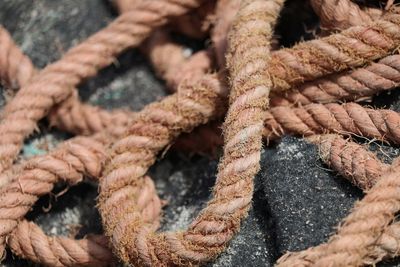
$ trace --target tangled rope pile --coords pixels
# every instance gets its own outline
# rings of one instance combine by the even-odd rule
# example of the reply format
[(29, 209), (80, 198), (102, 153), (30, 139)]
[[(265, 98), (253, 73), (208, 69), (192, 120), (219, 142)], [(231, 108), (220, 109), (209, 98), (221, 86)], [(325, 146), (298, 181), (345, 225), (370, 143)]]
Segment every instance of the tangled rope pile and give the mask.
[[(287, 134), (296, 134), (319, 146), (323, 161), (366, 192), (364, 199), (356, 203), (352, 211), (328, 242), (301, 252), (289, 253), (278, 260), (277, 266), (360, 266), (375, 263), (383, 259), (398, 256), (400, 249), (400, 224), (395, 218), (400, 209), (400, 167), (397, 159), (390, 165), (382, 162), (370, 151), (349, 139), (354, 135), (400, 144), (400, 116), (396, 111), (367, 108), (357, 103), (381, 91), (393, 89), (400, 85), (400, 57), (397, 53), (400, 42), (400, 9), (387, 3), (386, 9), (360, 6), (348, 0), (309, 0), (321, 21), (321, 36), (317, 39), (297, 44), (290, 48), (276, 49), (274, 29), (285, 0), (172, 0), (116, 0), (116, 4), (121, 14), (114, 22), (67, 52), (61, 59), (37, 71), (29, 59), (20, 51), (4, 28), (0, 28), (0, 79), (5, 87), (17, 91), (4, 108), (0, 125), (0, 247), (1, 254), (7, 246), (18, 256), (49, 266), (108, 266), (118, 260), (138, 266), (183, 266), (200, 265), (215, 259), (226, 247), (239, 230), (251, 204), (253, 191), (253, 178), (258, 172), (263, 137), (267, 142)], [(207, 139), (211, 148), (222, 143), (213, 126), (203, 124), (224, 117), (223, 132), (223, 152), (211, 198), (186, 231), (157, 233), (162, 206), (153, 182), (146, 174), (162, 150), (176, 140), (176, 146), (193, 146), (194, 136), (178, 136), (189, 132)], [(102, 68), (112, 63), (121, 52), (137, 46), (148, 56), (159, 76), (163, 78), (172, 94), (138, 112), (119, 110), (109, 111), (80, 102), (76, 88), (84, 79), (94, 76)], [(35, 224), (24, 219), (39, 197), (51, 192), (55, 183), (62, 181), (72, 185), (82, 181), (86, 177), (99, 181), (98, 207), (101, 214), (105, 235), (91, 235), (79, 240), (63, 237), (49, 237)], [(36, 129), (38, 121), (46, 116), (51, 126), (79, 135), (62, 143), (49, 154), (14, 163), (25, 138)], [(213, 46), (186, 58), (182, 47), (170, 40), (167, 26), (196, 39), (210, 35)]]

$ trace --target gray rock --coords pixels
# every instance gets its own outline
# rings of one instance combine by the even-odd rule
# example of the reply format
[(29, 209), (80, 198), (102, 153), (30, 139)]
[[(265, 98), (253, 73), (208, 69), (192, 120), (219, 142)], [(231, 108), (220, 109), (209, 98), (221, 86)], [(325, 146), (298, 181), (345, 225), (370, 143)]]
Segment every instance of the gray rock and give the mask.
[(273, 149), (267, 149), (262, 157), (263, 169), (262, 176), (266, 198), (275, 226), (276, 249), (279, 255), (289, 250), (293, 251), (300, 250), (317, 245), (326, 240), (337, 224), (348, 212), (355, 200), (361, 197), (361, 192), (354, 188), (351, 184), (324, 167), (321, 163), (316, 150), (314, 146), (294, 137), (286, 137)]

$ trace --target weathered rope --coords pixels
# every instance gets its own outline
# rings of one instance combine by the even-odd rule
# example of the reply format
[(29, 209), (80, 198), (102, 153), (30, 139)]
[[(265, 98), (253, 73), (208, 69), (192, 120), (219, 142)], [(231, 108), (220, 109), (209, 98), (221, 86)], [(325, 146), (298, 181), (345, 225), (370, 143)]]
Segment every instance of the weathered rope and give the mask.
[[(243, 115), (249, 115), (240, 123), (248, 123), (249, 129), (255, 130), (248, 133), (251, 138), (226, 143), (225, 157), (221, 164), (217, 184), (214, 189), (213, 198), (187, 231), (178, 233), (152, 234), (131, 203), (123, 202), (117, 198), (124, 195), (124, 191), (135, 186), (151, 162), (135, 163), (129, 163), (129, 157), (140, 151), (147, 151), (155, 153), (177, 134), (175, 129), (185, 129), (195, 121), (204, 120), (201, 112), (188, 120), (188, 114), (193, 112), (185, 106), (183, 100), (188, 97), (188, 93), (180, 92), (180, 102), (172, 102), (159, 108), (163, 108), (163, 117), (158, 116), (154, 111), (151, 117), (143, 117), (131, 126), (130, 134), (118, 142), (113, 147), (112, 158), (109, 162), (105, 177), (100, 180), (101, 190), (99, 201), (99, 205), (107, 235), (112, 237), (113, 245), (117, 253), (123, 261), (144, 265), (160, 264), (169, 265), (177, 265), (198, 264), (214, 258), (224, 247), (238, 228), (240, 219), (244, 216), (251, 200), (252, 186), (251, 180), (257, 169), (261, 139), (261, 135), (257, 138), (255, 134), (262, 131), (262, 114), (257, 112), (254, 119), (251, 108), (242, 110), (248, 105), (254, 107), (254, 113), (263, 109), (267, 100), (249, 99), (243, 98), (236, 92), (239, 80), (234, 83), (231, 99), (233, 103), (228, 113), (226, 137), (228, 141), (242, 128), (232, 121), (232, 115), (238, 112)], [(243, 40), (244, 34), (253, 33), (249, 39), (245, 38), (244, 42), (236, 43), (238, 47), (234, 46), (234, 56), (239, 51), (243, 52), (244, 45), (250, 48), (249, 43), (254, 46), (254, 42), (247, 42), (252, 38), (260, 38), (263, 58), (267, 57), (268, 46), (262, 43), (269, 41), (260, 36), (270, 37), (272, 29), (271, 23), (275, 21), (281, 4), (274, 1), (254, 1), (245, 3), (236, 24), (235, 37)], [(248, 76), (240, 82), (249, 93), (242, 91), (245, 96), (251, 92), (268, 94), (267, 84), (268, 78), (263, 79), (266, 63), (259, 65), (255, 77), (261, 77), (257, 84), (248, 84)], [(243, 142), (244, 155), (250, 153), (252, 160), (246, 164), (247, 170), (243, 169), (240, 158), (235, 156), (236, 142)], [(231, 177), (236, 168), (242, 168), (242, 183), (248, 186), (240, 186), (240, 192)], [(138, 139), (145, 139), (149, 145), (139, 147), (133, 143)], [(248, 25), (258, 25), (258, 31), (248, 30)], [(191, 97), (202, 92), (195, 89), (190, 92)], [(249, 149), (245, 148), (247, 141), (255, 143)], [(197, 105), (207, 105), (204, 101), (197, 99)], [(148, 133), (143, 131), (144, 126), (149, 129)], [(258, 130), (255, 126), (258, 121)]]
[[(120, 254), (126, 253), (130, 257), (132, 257), (134, 262), (140, 258), (139, 262), (166, 262), (170, 264), (185, 264), (189, 262), (196, 263), (212, 258), (217, 253), (222, 250), (224, 245), (237, 229), (238, 225), (238, 219), (246, 213), (246, 209), (250, 201), (248, 197), (251, 193), (251, 185), (245, 184), (240, 184), (247, 182), (252, 173), (256, 171), (257, 163), (251, 166), (250, 170), (245, 170), (243, 175), (240, 171), (249, 166), (243, 167), (247, 160), (257, 158), (254, 156), (259, 149), (256, 145), (261, 142), (255, 137), (261, 129), (256, 128), (256, 122), (251, 118), (252, 112), (256, 113), (252, 108), (252, 104), (259, 107), (263, 106), (263, 100), (252, 98), (248, 99), (244, 97), (239, 96), (237, 101), (231, 107), (226, 124), (234, 129), (233, 133), (228, 129), (225, 133), (226, 138), (232, 141), (227, 141), (225, 148), (225, 157), (222, 162), (221, 166), (228, 166), (228, 171), (222, 167), (222, 173), (218, 181), (219, 183), (215, 189), (214, 195), (216, 199), (210, 202), (210, 206), (206, 210), (192, 226), (188, 232), (176, 235), (170, 234), (155, 236), (151, 233), (156, 230), (149, 226), (151, 224), (143, 219), (144, 215), (140, 213), (140, 208), (136, 207), (132, 210), (125, 203), (120, 197), (127, 197), (131, 202), (138, 202), (137, 195), (132, 188), (137, 189), (137, 193), (142, 191), (138, 189), (144, 182), (145, 178), (140, 178), (132, 185), (126, 176), (134, 173), (133, 178), (141, 176), (150, 163), (154, 162), (156, 153), (182, 131), (188, 131), (198, 124), (206, 122), (212, 117), (219, 113), (218, 107), (210, 106), (220, 103), (222, 111), (223, 101), (220, 94), (216, 96), (210, 91), (214, 90), (217, 91), (223, 88), (214, 77), (210, 76), (206, 77), (199, 83), (195, 83), (204, 72), (209, 70), (209, 64), (202, 70), (198, 67), (193, 68), (199, 71), (197, 76), (186, 79), (189, 86), (161, 103), (155, 104), (139, 114), (133, 115), (133, 125), (131, 128), (130, 136), (118, 142), (114, 147), (114, 159), (109, 166), (107, 170), (108, 175), (107, 178), (112, 179), (119, 175), (123, 177), (122, 181), (118, 180), (116, 184), (107, 184), (109, 180), (105, 182), (105, 187), (108, 191), (104, 194), (107, 195), (122, 187), (127, 183), (132, 186), (129, 188), (131, 195), (125, 192), (117, 196), (116, 205), (112, 210), (108, 205), (112, 205), (106, 202), (106, 211), (113, 220), (117, 220), (115, 225), (110, 225), (111, 228), (115, 227), (122, 234), (124, 229), (128, 229), (134, 232), (131, 237), (134, 236), (136, 244), (128, 244), (125, 252), (124, 241), (129, 237), (123, 236), (118, 236), (118, 231), (113, 235), (118, 245), (118, 240), (124, 244), (116, 248), (123, 250)], [(243, 78), (249, 76), (256, 77), (268, 74), (272, 77), (272, 83), (270, 87), (275, 90), (285, 89), (288, 84), (297, 84), (304, 80), (313, 79), (322, 75), (338, 71), (354, 66), (358, 66), (365, 63), (370, 60), (374, 60), (386, 55), (394, 49), (394, 44), (399, 41), (396, 32), (398, 18), (396, 18), (397, 14), (389, 14), (381, 20), (374, 23), (372, 27), (368, 26), (364, 27), (363, 31), (358, 31), (363, 27), (356, 27), (337, 35), (335, 41), (344, 42), (339, 45), (331, 40), (330, 37), (322, 39), (320, 43), (313, 41), (306, 44), (305, 54), (300, 54), (301, 50), (300, 45), (286, 51), (286, 58), (282, 59), (282, 62), (276, 61), (272, 61), (270, 68), (265, 67), (266, 61), (263, 62), (257, 61), (257, 56), (261, 56), (261, 51), (268, 48), (266, 45), (260, 43), (250, 44), (256, 47), (259, 46), (259, 50), (256, 48), (247, 50), (246, 42), (240, 42), (235, 39), (230, 40), (232, 44), (237, 43), (241, 56), (233, 60), (236, 64), (230, 64), (232, 83), (233, 87), (240, 85), (241, 91), (233, 90), (231, 98), (231, 103), (236, 96), (246, 92), (251, 95), (251, 93), (261, 93), (255, 89), (251, 90), (259, 81), (248, 81)], [(268, 137), (276, 135), (278, 127), (286, 128), (290, 132), (296, 132), (302, 134), (306, 134), (329, 131), (340, 132), (351, 132), (364, 135), (375, 138), (386, 139), (396, 142), (399, 140), (397, 129), (398, 119), (394, 113), (389, 111), (375, 111), (371, 109), (363, 109), (359, 106), (352, 106), (349, 104), (341, 106), (332, 104), (326, 106), (315, 104), (303, 108), (292, 109), (296, 116), (300, 116), (301, 124), (296, 128), (293, 122), (296, 120), (293, 116), (285, 117), (286, 115), (278, 113), (277, 109), (284, 109), (290, 107), (277, 107), (271, 110), (273, 119), (267, 122), (270, 128), (265, 131)], [(31, 258), (36, 261), (41, 262), (42, 255), (39, 253), (33, 255), (31, 251), (37, 251), (34, 249), (44, 244), (45, 248), (58, 247), (67, 242), (57, 238), (54, 244), (46, 237), (41, 235), (39, 231), (33, 226), (29, 226), (25, 223), (21, 223), (22, 230), (17, 234), (11, 236), (10, 240), (14, 240), (15, 247), (13, 248), (17, 253), (29, 255), (32, 254)], [(79, 125), (80, 121), (77, 123), (70, 116), (71, 127), (75, 127), (74, 131), (89, 134), (103, 130), (109, 124), (108, 119), (115, 120), (113, 114), (88, 106), (88, 113), (104, 114), (96, 120), (90, 120), (85, 123), (92, 123), (88, 128), (85, 124)], [(59, 250), (60, 255), (53, 252), (45, 252), (51, 255), (46, 264), (53, 266), (64, 266), (61, 264), (72, 265), (85, 261), (89, 256), (85, 254), (71, 260), (71, 256), (64, 258), (60, 257), (69, 253), (73, 253), (77, 250), (84, 248), (84, 245), (79, 245), (79, 241), (67, 241), (76, 243), (72, 243), (64, 252)], [(345, 252), (352, 255), (347, 261), (357, 264), (360, 262), (370, 262), (376, 253), (373, 249), (362, 247), (362, 251), (353, 252), (355, 251)], [(37, 165), (41, 169), (48, 168), (57, 174), (58, 179), (74, 177), (74, 173), (70, 173), (67, 165), (56, 170), (50, 168), (56, 166), (63, 166), (60, 162), (50, 161), (53, 166), (41, 165)], [(321, 51), (328, 53), (330, 49), (337, 49), (346, 49), (339, 57), (324, 62), (320, 59), (311, 58), (310, 55), (315, 56), (315, 51)], [(330, 257), (329, 253), (333, 253), (337, 264), (342, 258), (336, 255), (335, 244), (342, 244), (339, 242), (331, 242), (326, 245), (326, 251), (317, 256), (313, 256), (318, 262), (319, 258)], [(225, 209), (237, 210), (233, 217), (226, 220), (234, 220), (230, 226), (223, 225), (219, 220), (224, 220), (227, 218), (221, 215), (221, 208), (217, 206), (222, 204)], [(379, 87), (379, 89), (389, 89), (397, 84), (391, 81), (385, 81), (380, 84), (370, 80), (367, 87)], [(40, 242), (26, 242), (30, 237), (23, 234), (31, 231), (37, 235), (43, 237)], [(127, 119), (127, 113), (120, 113), (121, 127), (116, 128), (123, 129), (130, 123)], [(237, 203), (226, 203), (225, 195), (237, 192)], [(351, 50), (349, 40), (355, 40), (357, 46), (361, 47), (361, 53), (353, 56), (360, 51)], [(247, 16), (242, 16), (243, 24), (252, 26), (256, 28), (259, 26), (257, 23), (253, 24)], [(78, 109), (74, 112), (72, 108), (66, 110), (62, 118), (67, 118), (71, 114), (80, 114)], [(72, 164), (69, 160), (83, 168), (72, 156), (66, 153), (66, 162)], [(248, 38), (247, 32), (238, 26), (240, 24), (240, 20), (234, 29), (235, 30)], [(207, 227), (213, 227), (217, 228), (222, 225), (225, 228), (209, 235), (209, 230)], [(75, 104), (71, 104), (72, 107), (84, 107), (78, 101), (76, 96), (69, 99), (75, 99)], [(201, 219), (211, 220), (216, 225), (210, 226), (202, 223)], [(52, 100), (53, 102), (62, 103), (68, 106), (68, 102), (63, 102), (65, 98), (63, 95), (60, 99)], [(28, 203), (25, 208), (20, 208), (17, 213), (22, 211), (31, 204), (29, 199), (22, 201), (22, 204)], [(374, 233), (368, 233), (368, 237), (372, 239), (378, 237), (378, 230)], [(272, 55), (272, 59), (282, 57), (282, 50)], [(254, 137), (244, 141), (241, 138), (245, 133)], [(255, 142), (254, 147), (246, 147), (242, 144), (247, 142)], [(329, 123), (323, 120), (324, 115), (326, 119), (329, 112), (335, 119), (330, 118)], [(384, 243), (381, 238), (385, 236), (386, 232), (376, 240), (377, 244)], [(241, 126), (253, 130), (249, 133), (241, 129), (237, 130)], [(264, 15), (261, 10), (257, 10), (256, 14), (262, 19)], [(243, 106), (245, 110), (244, 113), (235, 113), (235, 108), (240, 111)], [(31, 185), (33, 178), (29, 176), (26, 185)], [(119, 130), (110, 134), (117, 136), (123, 132)], [(7, 186), (11, 191), (18, 187), (14, 182), (14, 186)], [(121, 217), (114, 217), (118, 212), (125, 213)], [(99, 258), (93, 259), (93, 264), (99, 264)], [(251, 154), (251, 157), (243, 159), (245, 153)], [(208, 245), (217, 243), (216, 247), (210, 249)], [(180, 246), (191, 246), (195, 243), (196, 247), (185, 247), (183, 250)], [(397, 76), (394, 72), (385, 73), (387, 75)], [(324, 46), (324, 42), (330, 44), (335, 43), (333, 46)], [(255, 116), (261, 117), (263, 113), (259, 111)], [(137, 155), (138, 159), (128, 158), (133, 155)], [(154, 254), (146, 255), (147, 250), (148, 249)], [(71, 96), (73, 85), (68, 88)], [(134, 218), (133, 225), (129, 225), (131, 218)], [(145, 131), (153, 131), (149, 137)], [(123, 172), (110, 171), (115, 168), (119, 168), (118, 170)], [(283, 66), (283, 72), (276, 71)], [(372, 95), (371, 91), (363, 94), (368, 95)], [(241, 168), (238, 175), (236, 167)], [(309, 127), (308, 131), (301, 123)], [(31, 113), (35, 118), (32, 122), (37, 119), (35, 114)], [(82, 169), (76, 170), (76, 172), (81, 173)], [(264, 69), (264, 73), (260, 73), (260, 69)], [(192, 93), (190, 86), (195, 88)], [(233, 173), (233, 178), (227, 176)], [(235, 184), (235, 179), (241, 179)], [(219, 214), (217, 219), (213, 214)], [(298, 66), (305, 67), (305, 71)], [(284, 79), (276, 75), (283, 75)], [(293, 77), (300, 77), (300, 79), (293, 79)], [(58, 124), (65, 124), (62, 120)], [(35, 80), (32, 84), (39, 83)], [(246, 179), (241, 176), (246, 174)], [(40, 81), (40, 73), (37, 80)], [(49, 107), (53, 104), (45, 104)], [(78, 158), (83, 162), (84, 158)], [(167, 255), (171, 251), (175, 253)], [(171, 255), (177, 257), (171, 259)], [(323, 260), (321, 264), (327, 264)], [(267, 55), (262, 56), (265, 60)], [(254, 120), (260, 121), (259, 117)], [(269, 130), (274, 133), (268, 134)], [(293, 69), (299, 72), (294, 73)], [(87, 63), (92, 60), (87, 59)], [(334, 125), (330, 125), (333, 120)], [(239, 162), (235, 166), (234, 162)], [(134, 196), (132, 200), (129, 196)], [(123, 218), (128, 218), (124, 222)], [(144, 228), (139, 227), (144, 224)], [(149, 230), (149, 235), (145, 232)], [(308, 118), (306, 113), (311, 116)], [(29, 170), (36, 174), (32, 169)], [(258, 5), (252, 3), (249, 5)], [(288, 57), (289, 54), (294, 57)], [(187, 72), (191, 74), (192, 70)], [(193, 82), (191, 86), (189, 81)], [(189, 95), (195, 92), (195, 95)], [(235, 118), (237, 114), (239, 119)], [(301, 61), (306, 58), (305, 62)], [(221, 243), (217, 242), (222, 239)], [(201, 243), (200, 247), (196, 246)], [(274, 71), (274, 67), (278, 66)], [(385, 84), (385, 88), (381, 84)], [(138, 229), (138, 233), (134, 231)], [(131, 167), (132, 160), (134, 161)], [(144, 229), (143, 232), (139, 229)]]
[[(108, 240), (105, 236), (97, 235), (89, 235), (83, 239), (77, 240), (65, 237), (51, 237), (46, 235), (36, 224), (23, 220), (18, 223), (17, 227), (11, 234), (7, 242), (12, 252), (18, 256), (46, 266), (110, 266), (116, 261), (110, 249)], [(146, 177), (143, 184), (139, 186), (136, 193), (138, 200), (138, 207), (145, 221), (153, 225), (154, 229), (158, 229), (161, 205), (160, 201), (155, 191), (154, 185), (150, 178)]]
[(368, 191), (368, 193), (361, 201), (357, 202), (352, 211), (342, 223), (337, 234), (331, 237), (327, 243), (323, 245), (323, 251), (320, 253), (313, 253), (312, 248), (305, 251), (286, 255), (279, 260), (278, 266), (360, 266), (368, 264), (373, 264), (381, 258), (375, 258), (375, 245), (379, 242), (382, 235), (394, 219), (395, 214), (400, 210), (400, 204), (397, 197), (400, 186), (400, 174), (397, 168), (382, 175), (375, 185)]
[[(213, 14), (215, 7), (215, 1), (211, 0), (206, 0), (202, 5), (187, 14), (171, 19), (169, 23), (171, 30), (181, 33), (187, 36), (192, 38), (201, 39), (206, 37), (209, 31), (211, 25)], [(115, 0), (113, 2), (118, 9), (119, 13), (123, 13), (135, 9), (140, 0)]]
[(355, 103), (337, 104), (311, 104), (303, 107), (295, 108), (284, 106), (274, 107), (269, 110), (265, 124), (264, 138), (273, 139), (286, 134), (297, 134), (306, 136), (328, 132), (333, 133), (350, 134), (394, 142), (397, 144), (400, 142), (400, 116), (397, 112), (390, 110), (365, 108)]
[(350, 140), (346, 140), (339, 135), (333, 134), (327, 134), (323, 135), (316, 135), (308, 137), (306, 140), (317, 145), (319, 150), (319, 154), (323, 162), (336, 171), (345, 178), (364, 191), (369, 190), (377, 181), (382, 174), (388, 171), (391, 166), (380, 161), (375, 154), (368, 150), (364, 147)]
[[(24, 165), (26, 169), (14, 179), (14, 182), (2, 188), (0, 192), (1, 197), (8, 200), (0, 203), (0, 224), (3, 226), (1, 230), (0, 235), (3, 247), (5, 239), (10, 232), (17, 226), (19, 220), (28, 212), (39, 196), (47, 193), (51, 191), (54, 183), (60, 180), (66, 180), (72, 183), (79, 182), (84, 174), (93, 177), (98, 177), (102, 169), (101, 165), (106, 156), (104, 145), (112, 140), (109, 135), (99, 134), (94, 137), (77, 137), (61, 145), (59, 149), (46, 156), (34, 158)], [(208, 104), (208, 109), (209, 113), (205, 114), (206, 118), (217, 112), (219, 99), (220, 87), (213, 87), (212, 81), (213, 77), (204, 77), (204, 83), (201, 81), (197, 84), (204, 92), (200, 94), (200, 98)], [(142, 153), (135, 153), (136, 157), (129, 158), (129, 160), (148, 161), (155, 161), (155, 155), (150, 155), (145, 151)], [(163, 100), (159, 105), (162, 106), (169, 103), (172, 99), (185, 99), (177, 94)], [(160, 110), (156, 105), (155, 109), (150, 108), (137, 115), (146, 114), (157, 114)], [(197, 106), (196, 101), (186, 99), (185, 103), (193, 106), (195, 114)], [(140, 180), (136, 185), (140, 188), (141, 184), (145, 183), (146, 178)], [(134, 190), (125, 192), (130, 193), (141, 192), (146, 196), (145, 192)], [(27, 254), (31, 259), (35, 260), (38, 256)], [(190, 94), (191, 86), (187, 89), (181, 89)], [(145, 140), (138, 140), (137, 145), (141, 146), (140, 142)], [(139, 199), (142, 194), (135, 194)], [(191, 95), (188, 99), (193, 99)], [(13, 205), (9, 205), (10, 200)], [(141, 213), (140, 208), (137, 212)], [(198, 94), (195, 99), (199, 98)]]
[[(383, 176), (387, 173), (393, 172), (398, 169), (399, 159), (395, 159), (391, 165), (387, 165), (379, 161), (374, 154), (368, 151), (363, 147), (355, 143), (348, 141), (337, 135), (323, 135), (308, 138), (309, 141), (318, 145), (320, 150), (323, 161), (362, 189), (367, 190), (377, 183), (378, 180), (385, 179)], [(400, 246), (400, 223), (396, 221), (387, 226), (382, 234), (373, 245), (369, 255), (364, 260), (364, 264), (372, 265), (383, 259), (391, 258), (399, 256)], [(330, 244), (323, 244), (304, 251), (288, 254), (281, 258), (282, 266), (308, 266), (313, 263), (315, 259), (322, 257)], [(345, 262), (335, 262), (334, 266), (343, 266)], [(355, 266), (352, 261), (349, 266)], [(351, 248), (356, 249), (357, 247)]]
[[(391, 12), (367, 26), (355, 26), (336, 34), (323, 38), (299, 44), (290, 49), (282, 49), (273, 53), (271, 60), (271, 65), (269, 71), (274, 83), (274, 88), (290, 88), (290, 85), (310, 80), (332, 73), (359, 66), (387, 55), (387, 51), (392, 51), (397, 46), (400, 35), (397, 35), (399, 25), (398, 21), (400, 9), (394, 8)], [(276, 69), (272, 68), (274, 66), (278, 67)], [(302, 57), (302, 61), (298, 60)]]
[(202, 0), (182, 0), (178, 2), (171, 0), (162, 0), (158, 1), (144, 1), (137, 5), (135, 9), (122, 15), (107, 27), (92, 36), (77, 46), (71, 49), (58, 61), (49, 65), (38, 74), (30, 84), (21, 88), (15, 97), (5, 107), (2, 121), (0, 125), (0, 172), (8, 168), (19, 151), (24, 138), (36, 128), (36, 122), (45, 116), (51, 107), (65, 100), (73, 92), (72, 88), (76, 86), (84, 79), (95, 75), (99, 69), (112, 63), (116, 56), (128, 48), (136, 46), (142, 42), (150, 33), (153, 29), (167, 23), (168, 17), (181, 15), (202, 3)]
[(337, 102), (341, 100), (362, 100), (366, 97), (371, 96), (383, 91), (393, 89), (400, 86), (400, 55), (389, 55), (380, 60), (376, 63), (371, 63), (366, 67), (362, 67), (355, 70), (337, 74), (333, 74), (301, 85), (293, 90), (288, 91), (278, 95), (271, 96), (271, 106), (282, 106), (305, 105), (313, 103), (328, 103)]
[(12, 89), (16, 89), (27, 84), (35, 72), (34, 68), (29, 58), (21, 52), (14, 42), (7, 30), (0, 26), (0, 79), (4, 86)]
[[(108, 257), (107, 265), (112, 260), (111, 253), (103, 254), (106, 248), (94, 250), (86, 249), (85, 244), (94, 245), (91, 240), (81, 240), (77, 241), (66, 238), (47, 238), (33, 223), (20, 225), (19, 221), (28, 212), (39, 197), (51, 192), (54, 183), (61, 181), (66, 181), (70, 184), (75, 184), (83, 179), (83, 176), (99, 177), (106, 156), (105, 145), (112, 140), (108, 135), (99, 134), (93, 137), (80, 137), (74, 138), (60, 145), (58, 149), (45, 156), (38, 156), (27, 161), (11, 183), (1, 188), (0, 194), (3, 201), (0, 205), (1, 223), (3, 227), (1, 232), (2, 242), (4, 242), (5, 236), (12, 232), (8, 241), (13, 252), (25, 258), (50, 266), (75, 266), (74, 263), (89, 266), (96, 266), (99, 258)], [(149, 178), (145, 178), (143, 184), (139, 185), (137, 195), (139, 201), (138, 208), (148, 222), (157, 226), (161, 203), (155, 192), (154, 186)], [(27, 230), (33, 228), (37, 235)], [(61, 246), (62, 250), (57, 247)]]
[[(303, 104), (307, 104), (311, 102), (331, 102), (340, 99), (352, 99), (355, 97), (368, 96), (373, 94), (379, 90), (384, 90), (393, 88), (398, 85), (399, 79), (399, 56), (395, 55), (386, 57), (377, 63), (373, 63), (369, 67), (359, 69), (348, 74), (343, 74), (335, 75), (306, 84), (300, 87), (298, 92), (291, 92), (286, 95), (276, 96), (271, 99), (271, 104), (274, 106), (288, 105), (292, 103)], [(118, 114), (111, 116), (99, 108), (95, 108), (85, 105), (81, 105), (76, 98), (72, 98), (64, 108), (54, 109), (58, 112), (52, 112), (50, 119), (52, 124), (74, 133), (85, 134), (96, 132), (105, 126), (111, 121), (122, 116), (121, 112), (115, 112)], [(189, 73), (200, 66), (204, 69), (198, 73), (201, 73), (210, 66), (210, 59), (206, 54), (200, 53), (195, 60), (191, 60), (192, 63), (188, 64)], [(182, 76), (175, 75), (178, 79), (172, 79), (172, 83), (175, 87)]]
[(350, 0), (311, 0), (310, 2), (312, 7), (319, 17), (320, 19), (322, 29), (333, 30), (341, 30), (346, 29), (352, 26), (356, 26), (367, 25), (373, 22), (376, 17), (372, 17), (370, 13), (364, 11), (355, 3)]

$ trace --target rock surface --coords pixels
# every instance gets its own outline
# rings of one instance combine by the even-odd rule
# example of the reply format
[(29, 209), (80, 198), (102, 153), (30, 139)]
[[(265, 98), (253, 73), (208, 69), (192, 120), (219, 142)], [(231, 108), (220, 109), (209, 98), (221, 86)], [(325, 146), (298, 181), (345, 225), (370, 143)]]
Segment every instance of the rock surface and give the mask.
[[(295, 137), (285, 137), (279, 142), (264, 149), (261, 162), (262, 170), (256, 178), (256, 187), (253, 206), (239, 233), (228, 248), (211, 266), (272, 266), (276, 259), (287, 250), (299, 250), (326, 241), (328, 237), (342, 217), (346, 215), (356, 199), (362, 196), (361, 192), (328, 169), (320, 162), (316, 148)], [(0, 5), (0, 21), (12, 34), (16, 41), (32, 59), (36, 66), (40, 68), (57, 59), (70, 47), (106, 25), (116, 15), (107, 1), (93, 0), (72, 0), (63, 2), (48, 0), (1, 0)], [(170, 151), (150, 169), (149, 174), (155, 181), (160, 196), (168, 202), (165, 211), (162, 230), (173, 230), (184, 229), (203, 206), (209, 197), (215, 178), (217, 161), (206, 157), (197, 156), (193, 157)], [(82, 99), (109, 109), (126, 106), (137, 111), (148, 103), (162, 98), (165, 94), (162, 82), (155, 77), (145, 58), (136, 51), (129, 51), (117, 59), (118, 63), (105, 69), (96, 77), (88, 81), (79, 88)], [(57, 196), (65, 187), (60, 184), (51, 196), (43, 197), (27, 217), (36, 222), (49, 234), (68, 235), (75, 233), (79, 238), (88, 233), (100, 233), (101, 229), (98, 213), (94, 208), (97, 191), (96, 184), (85, 183), (72, 188), (64, 194)], [(41, 144), (45, 143), (51, 146), (70, 136), (47, 128), (46, 123), (41, 123), (41, 133), (29, 139), (24, 147), (24, 157), (46, 153)], [(388, 105), (394, 109), (399, 108), (398, 93), (378, 97), (374, 102), (382, 106)], [(13, 257), (10, 251), (1, 266), (34, 266), (32, 264)], [(388, 152), (381, 153), (383, 157), (388, 154), (389, 158), (398, 155), (398, 150), (388, 147), (375, 145), (373, 149)], [(384, 266), (398, 266), (396, 260)], [(289, 38), (285, 43), (292, 43), (294, 39)], [(42, 211), (51, 207), (49, 212)]]

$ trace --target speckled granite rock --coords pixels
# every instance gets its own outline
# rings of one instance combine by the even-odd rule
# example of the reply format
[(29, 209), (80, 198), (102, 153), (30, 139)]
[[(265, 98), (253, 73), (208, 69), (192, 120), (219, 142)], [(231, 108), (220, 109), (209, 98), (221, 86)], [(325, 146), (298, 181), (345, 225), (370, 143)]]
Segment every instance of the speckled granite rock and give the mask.
[[(287, 137), (280, 142), (265, 149), (262, 156), (262, 170), (256, 178), (255, 196), (249, 216), (244, 222), (240, 233), (236, 236), (227, 250), (213, 263), (207, 266), (272, 266), (274, 261), (287, 250), (298, 250), (325, 241), (342, 217), (346, 215), (354, 200), (361, 196), (361, 192), (324, 167), (319, 160), (315, 147), (293, 137)], [(57, 59), (70, 47), (106, 25), (115, 15), (107, 0), (73, 0), (60, 2), (52, 0), (0, 0), (0, 22), (10, 31), (17, 42), (33, 60), (36, 66), (41, 67)], [(163, 219), (162, 230), (176, 230), (185, 228), (207, 201), (214, 183), (217, 161), (198, 156), (190, 157), (174, 152), (169, 152), (150, 169), (149, 173), (155, 181), (160, 196), (168, 202)], [(100, 75), (88, 81), (80, 86), (80, 94), (84, 100), (110, 109), (125, 106), (137, 111), (148, 103), (161, 98), (165, 95), (162, 82), (154, 76), (144, 57), (136, 51), (129, 51), (117, 59), (119, 63), (102, 70)], [(27, 217), (41, 225), (48, 234), (75, 235), (80, 237), (88, 233), (98, 233), (102, 231), (98, 214), (94, 206), (97, 189), (95, 184), (85, 183), (72, 188), (64, 194), (57, 196), (65, 188), (60, 184), (51, 196), (43, 197)], [(29, 139), (24, 147), (23, 156), (27, 157), (44, 153), (48, 144), (50, 148), (60, 141), (70, 136), (48, 128), (44, 121), (41, 125), (41, 133)], [(388, 105), (395, 109), (399, 107), (398, 93), (379, 97), (375, 102), (381, 106)], [(35, 266), (30, 263), (17, 259), (9, 253), (1, 266)], [(296, 22), (294, 27), (289, 27), (295, 34), (283, 42), (289, 44), (297, 40), (299, 30), (293, 30), (301, 24)], [(383, 150), (397, 156), (398, 150), (391, 148)], [(397, 266), (395, 261), (384, 266)], [(204, 44), (194, 43), (195, 47), (200, 47)], [(50, 212), (43, 212), (50, 207)], [(307, 15), (305, 20), (311, 19)]]

